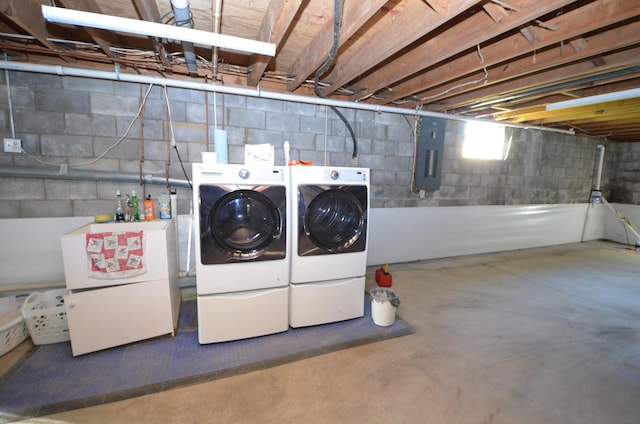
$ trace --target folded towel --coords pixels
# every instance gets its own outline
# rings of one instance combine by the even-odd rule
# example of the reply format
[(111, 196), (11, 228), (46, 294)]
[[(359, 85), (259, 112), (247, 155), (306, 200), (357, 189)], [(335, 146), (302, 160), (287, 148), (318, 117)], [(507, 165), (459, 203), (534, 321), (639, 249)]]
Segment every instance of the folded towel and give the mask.
[(143, 257), (143, 231), (137, 232), (116, 232), (90, 233), (86, 234), (86, 247), (89, 257), (89, 271), (91, 276), (101, 278), (120, 278), (133, 276), (141, 274), (146, 271), (144, 266)]

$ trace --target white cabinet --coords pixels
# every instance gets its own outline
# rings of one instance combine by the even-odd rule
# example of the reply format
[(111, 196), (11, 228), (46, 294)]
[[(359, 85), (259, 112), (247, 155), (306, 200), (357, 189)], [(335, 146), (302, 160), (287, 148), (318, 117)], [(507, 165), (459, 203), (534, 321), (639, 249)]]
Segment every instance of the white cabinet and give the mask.
[[(73, 355), (79, 355), (107, 348), (167, 334), (174, 335), (177, 324), (180, 301), (176, 223), (172, 220), (99, 224), (88, 224), (64, 235), (62, 241), (66, 285), (70, 292), (65, 298), (65, 305)], [(131, 276), (111, 277), (91, 271), (91, 264), (87, 249), (87, 234), (135, 232), (143, 233), (143, 255), (144, 271)]]

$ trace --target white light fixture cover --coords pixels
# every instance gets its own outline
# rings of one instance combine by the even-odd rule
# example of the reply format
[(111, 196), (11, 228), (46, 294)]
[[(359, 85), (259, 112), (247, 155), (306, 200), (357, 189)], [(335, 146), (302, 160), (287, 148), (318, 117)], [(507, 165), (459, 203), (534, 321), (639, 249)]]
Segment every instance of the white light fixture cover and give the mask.
[(108, 30), (189, 42), (196, 44), (222, 48), (274, 57), (276, 50), (275, 44), (229, 36), (215, 33), (135, 19), (124, 18), (108, 15), (86, 12), (70, 9), (42, 5), (42, 15), (49, 22), (76, 25)]
[(601, 103), (622, 100), (633, 98), (640, 97), (640, 88), (636, 89), (633, 89), (622, 91), (580, 98), (564, 101), (548, 104), (546, 105), (545, 110), (549, 111), (574, 107), (591, 105)]

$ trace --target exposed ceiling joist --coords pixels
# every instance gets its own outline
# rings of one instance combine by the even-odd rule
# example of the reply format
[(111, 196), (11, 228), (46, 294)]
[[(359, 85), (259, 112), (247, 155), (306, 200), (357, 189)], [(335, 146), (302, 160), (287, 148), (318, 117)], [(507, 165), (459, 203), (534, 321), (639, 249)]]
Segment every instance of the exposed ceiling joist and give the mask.
[[(549, 103), (640, 86), (640, 2), (622, 0), (372, 0), (342, 0), (339, 48), (331, 66), (321, 77), (323, 94), (346, 100), (427, 110), (566, 129), (615, 141), (640, 141), (640, 120), (633, 114), (637, 104), (629, 100), (626, 107), (606, 104), (606, 108), (549, 113), (544, 106)], [(211, 0), (189, 0), (195, 30), (218, 32), (224, 35), (277, 44), (276, 56), (272, 58), (221, 49), (197, 49), (197, 69), (186, 69), (181, 43), (142, 36), (118, 34), (68, 25), (46, 24), (39, 11), (41, 5), (50, 5), (50, 0), (5, 0), (0, 3), (0, 51), (10, 60), (111, 70), (116, 64), (121, 71), (188, 79), (287, 92), (314, 96), (309, 80), (326, 61), (333, 44), (333, 0), (222, 0), (222, 12), (218, 20)], [(171, 0), (58, 0), (56, 6), (153, 22), (168, 21), (171, 13)]]
[[(290, 25), (302, 4), (302, 0), (272, 0), (269, 4), (259, 30), (257, 40), (272, 43), (279, 44), (285, 36)], [(250, 74), (248, 80), (248, 85), (253, 86), (258, 85), (267, 66), (271, 59), (270, 57), (261, 55), (253, 55), (250, 60), (249, 65)]]
[[(63, 49), (49, 40), (49, 34), (44, 21), (40, 16), (40, 4), (33, 0), (7, 0), (0, 3), (0, 14), (6, 19), (33, 37), (41, 44), (54, 52)], [(73, 62), (73, 60), (67, 56), (60, 56), (66, 61)]]

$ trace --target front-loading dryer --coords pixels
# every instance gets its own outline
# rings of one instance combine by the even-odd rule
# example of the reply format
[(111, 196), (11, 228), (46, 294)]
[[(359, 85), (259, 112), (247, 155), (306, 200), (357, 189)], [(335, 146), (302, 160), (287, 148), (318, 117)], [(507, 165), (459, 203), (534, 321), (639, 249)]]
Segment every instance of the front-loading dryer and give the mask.
[(199, 342), (204, 344), (252, 337), (286, 331), (288, 327), (288, 302), (290, 263), (289, 181), (289, 168), (283, 167), (195, 163), (193, 167), (194, 212), (196, 244), (196, 282)]
[(364, 289), (367, 255), (367, 240), (369, 201), (369, 168), (293, 166), (291, 170), (291, 191), (295, 198), (291, 203), (292, 210), (291, 217), (293, 230), (291, 256), (291, 277), (289, 315), (289, 322), (292, 328), (345, 320), (362, 316), (364, 312)]

